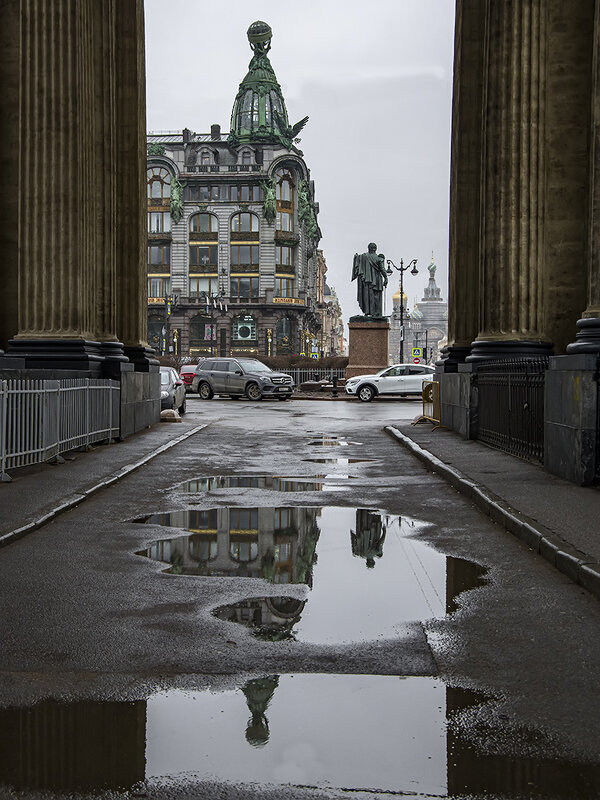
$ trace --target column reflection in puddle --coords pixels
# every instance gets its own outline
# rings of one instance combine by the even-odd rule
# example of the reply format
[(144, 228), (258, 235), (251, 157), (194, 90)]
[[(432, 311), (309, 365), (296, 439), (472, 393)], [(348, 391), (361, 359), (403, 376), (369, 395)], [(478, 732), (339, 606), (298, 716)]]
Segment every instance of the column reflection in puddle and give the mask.
[(183, 785), (212, 778), (226, 783), (291, 784), (455, 798), (476, 797), (597, 799), (600, 785), (600, 765), (556, 757), (557, 737), (540, 731), (510, 726), (487, 708), (481, 715), (478, 708), (490, 699), (470, 690), (448, 687), (436, 678), (367, 675), (291, 674), (256, 676), (227, 691), (166, 691), (135, 702), (45, 700), (35, 705), (0, 709), (0, 787), (11, 790), (55, 793), (115, 791), (125, 792), (134, 785), (141, 795), (167, 782)]
[(199, 773), (223, 780), (390, 790), (445, 793), (446, 773), (445, 687), (441, 682), (426, 678), (353, 675), (301, 675), (267, 676), (247, 682), (242, 688), (217, 694), (172, 692), (152, 697), (148, 702), (147, 774), (149, 778)]

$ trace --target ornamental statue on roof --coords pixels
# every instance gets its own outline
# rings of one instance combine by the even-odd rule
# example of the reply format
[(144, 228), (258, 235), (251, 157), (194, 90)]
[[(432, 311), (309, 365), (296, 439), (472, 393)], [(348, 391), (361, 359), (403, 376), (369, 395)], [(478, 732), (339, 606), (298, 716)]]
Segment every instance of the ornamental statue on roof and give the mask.
[(233, 106), (230, 133), (228, 141), (233, 146), (243, 143), (279, 143), (289, 150), (297, 151), (293, 143), (308, 120), (307, 116), (294, 125), (290, 125), (282, 92), (267, 54), (271, 48), (272, 30), (268, 24), (262, 21), (255, 21), (248, 29), (247, 34), (250, 46), (254, 54), (249, 64), (249, 69), (240, 86)]

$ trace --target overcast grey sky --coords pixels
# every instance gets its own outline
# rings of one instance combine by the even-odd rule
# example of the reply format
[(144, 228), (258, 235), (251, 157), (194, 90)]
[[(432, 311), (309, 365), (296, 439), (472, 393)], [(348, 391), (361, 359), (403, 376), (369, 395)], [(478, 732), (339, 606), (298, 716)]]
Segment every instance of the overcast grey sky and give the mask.
[[(197, 0), (146, 0), (147, 118), (149, 130), (182, 130), (185, 126), (197, 132), (209, 132), (211, 123), (219, 123), (228, 132), (233, 101), (252, 55), (246, 36), (247, 27), (258, 18), (268, 22), (274, 31), (270, 59), (282, 89), (292, 125), (306, 115), (310, 117), (299, 146), (310, 169), (320, 207), (321, 244), (328, 264), (328, 283), (336, 288), (346, 319), (359, 311), (350, 277), (353, 253), (364, 252), (369, 241), (396, 263), (417, 258), (420, 275), (404, 280), (410, 308), (426, 286), (432, 249), (438, 269), (436, 278), (447, 298), (449, 157), (454, 15), (454, 0), (306, 0), (296, 4), (261, 0), (227, 0), (226, 4)], [(393, 273), (388, 291), (387, 313), (391, 312), (391, 295), (398, 289), (398, 275)]]

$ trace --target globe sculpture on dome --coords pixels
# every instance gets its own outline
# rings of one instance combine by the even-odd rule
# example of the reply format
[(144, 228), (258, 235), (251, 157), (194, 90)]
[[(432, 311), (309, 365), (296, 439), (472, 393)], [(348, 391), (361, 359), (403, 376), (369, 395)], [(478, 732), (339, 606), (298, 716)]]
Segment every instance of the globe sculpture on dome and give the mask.
[[(272, 30), (268, 23), (259, 20), (251, 24), (248, 29), (247, 34), (251, 46), (255, 53), (260, 52), (266, 52), (270, 47), (270, 41), (272, 37)], [(266, 49), (264, 45), (268, 45)]]

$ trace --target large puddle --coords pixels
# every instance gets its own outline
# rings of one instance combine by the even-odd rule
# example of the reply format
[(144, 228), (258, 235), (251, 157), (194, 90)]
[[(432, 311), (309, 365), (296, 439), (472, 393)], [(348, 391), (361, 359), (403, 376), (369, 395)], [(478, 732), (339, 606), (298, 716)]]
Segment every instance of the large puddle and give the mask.
[(167, 573), (181, 575), (261, 578), (275, 584), (305, 584), (310, 590), (303, 601), (283, 595), (275, 597), (256, 595), (214, 611), (220, 619), (244, 624), (258, 636), (275, 640), (289, 638), (316, 644), (348, 643), (399, 636), (402, 623), (443, 616), (456, 609), (455, 599), (460, 592), (480, 585), (486, 569), (471, 562), (446, 556), (415, 537), (425, 524), (413, 519), (389, 515), (374, 509), (327, 507), (218, 508), (158, 514), (143, 518), (145, 522), (185, 529), (192, 533), (159, 540), (137, 554), (168, 564)]
[[(0, 784), (16, 789), (66, 793), (136, 789), (136, 796), (152, 795), (152, 786), (189, 785), (204, 780), (241, 783), (310, 786), (336, 790), (381, 792), (396, 796), (450, 798), (480, 797), (525, 798), (597, 798), (600, 781), (599, 765), (586, 765), (526, 754), (544, 752), (544, 736), (519, 730), (511, 732), (511, 744), (489, 756), (463, 737), (459, 717), (487, 700), (479, 694), (451, 688), (432, 678), (353, 675), (296, 674), (258, 676), (228, 691), (167, 691), (136, 702), (84, 702), (60, 703), (50, 699), (33, 706), (0, 710)], [(491, 731), (481, 729), (483, 742)], [(535, 739), (536, 749), (527, 746)]]

